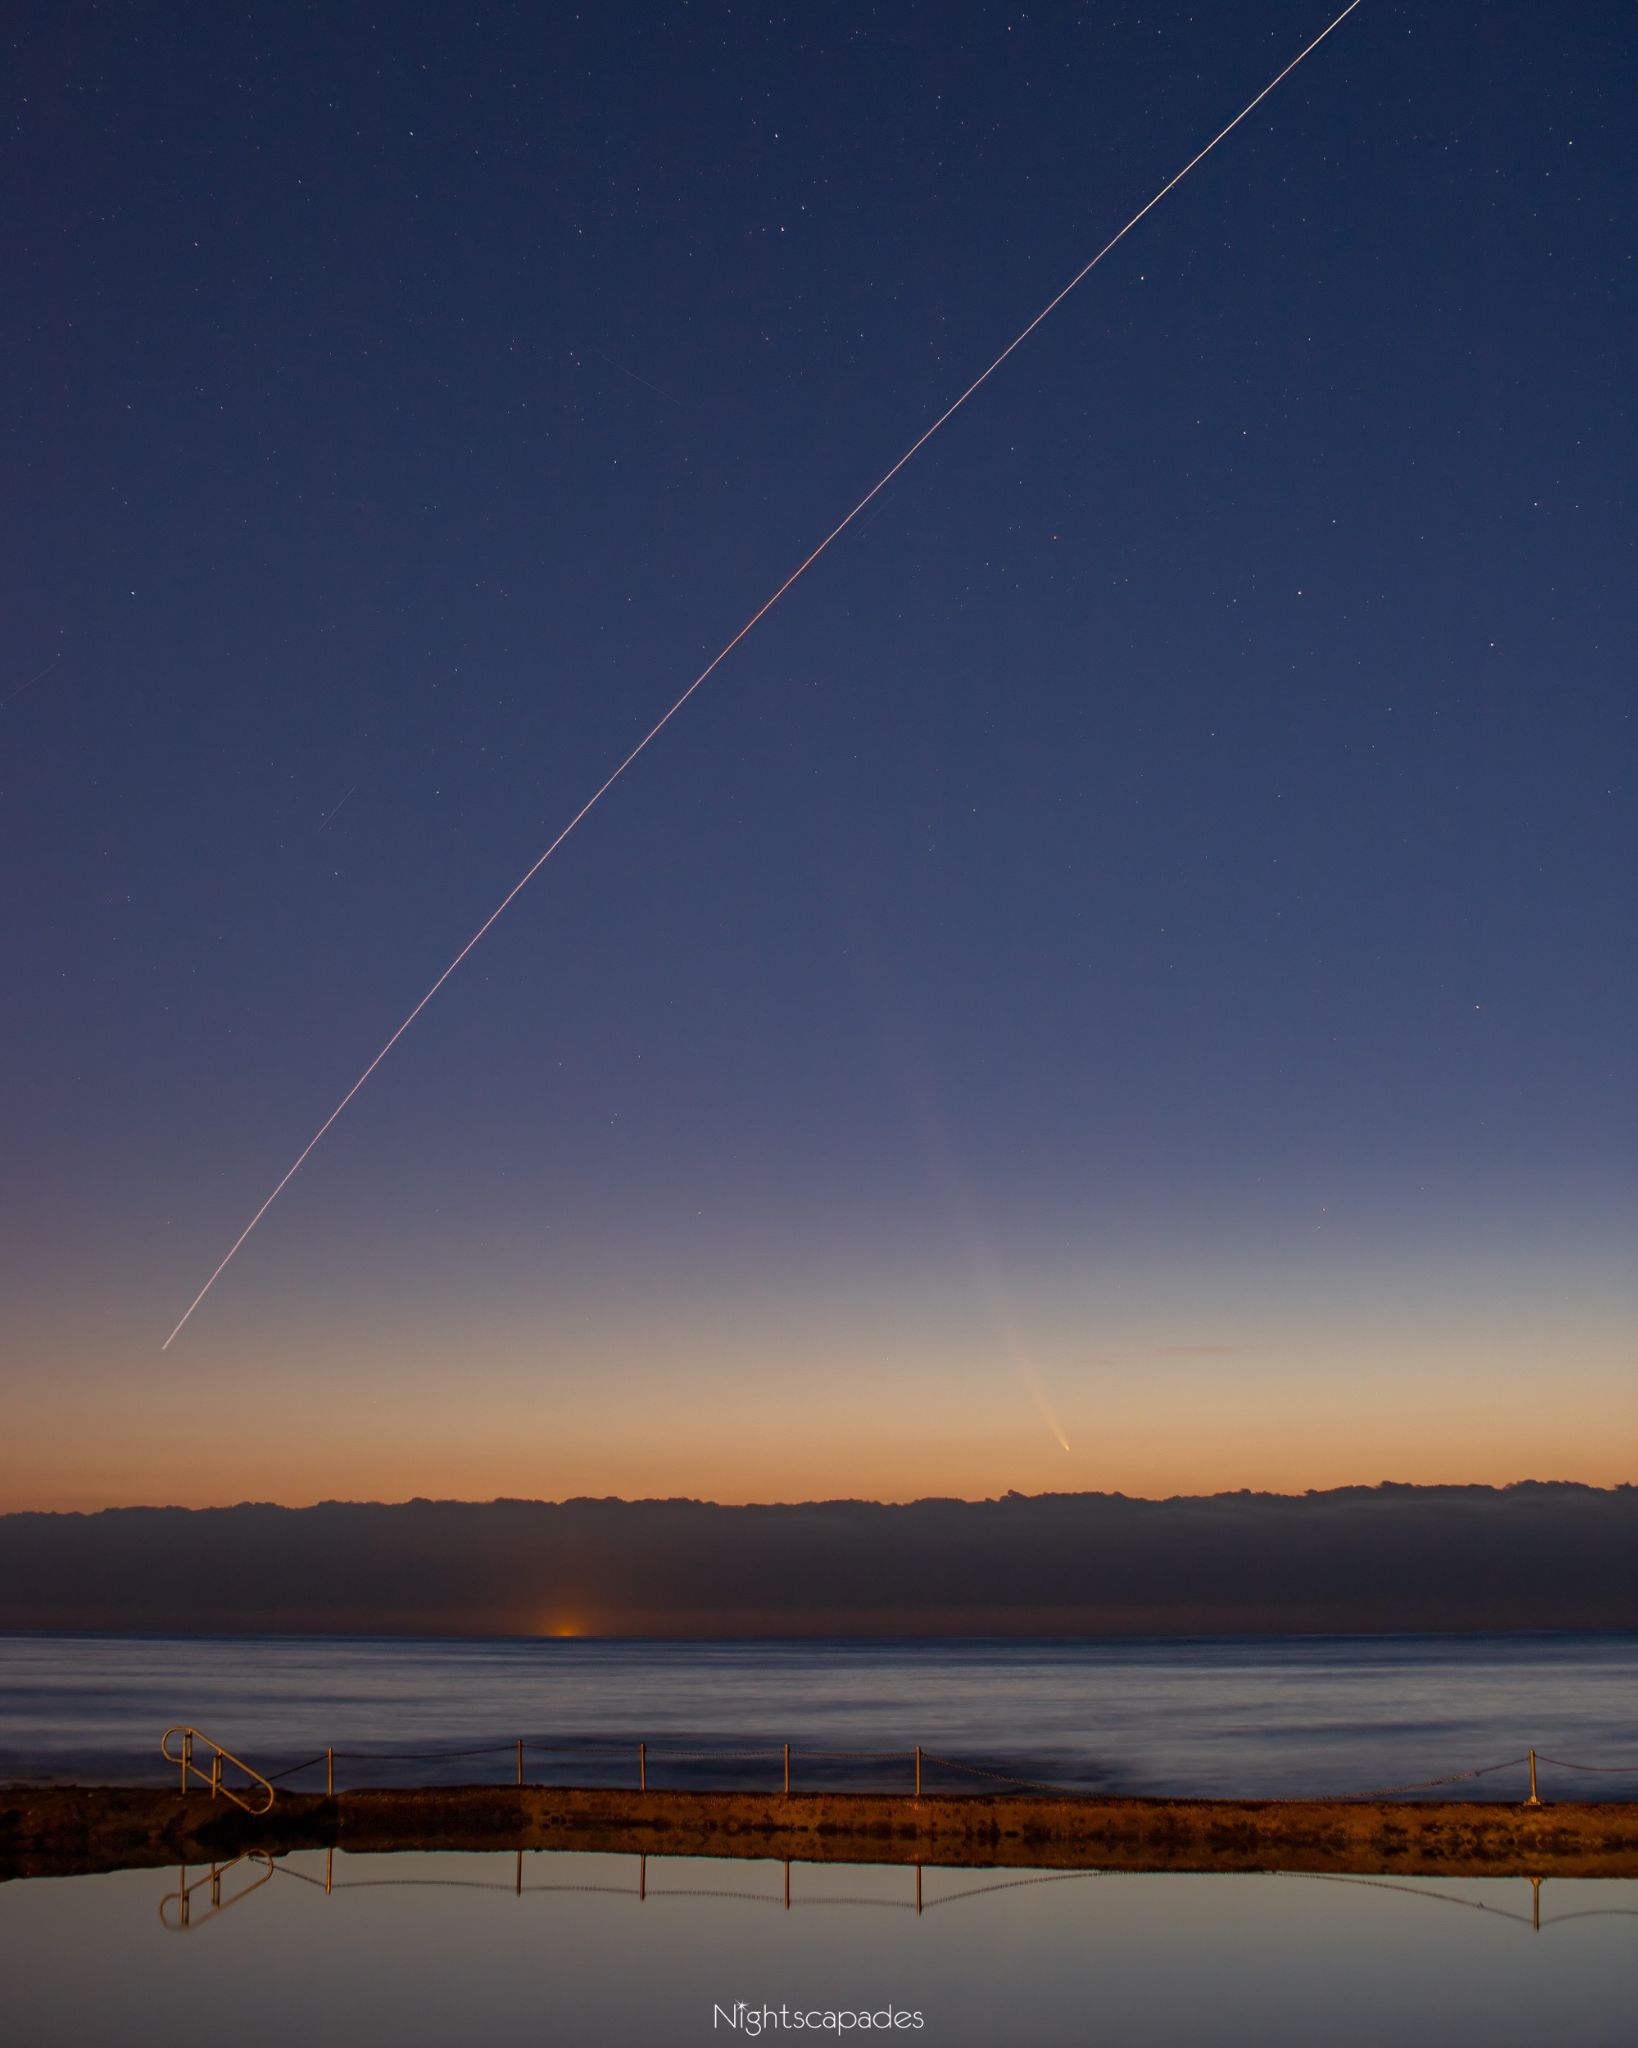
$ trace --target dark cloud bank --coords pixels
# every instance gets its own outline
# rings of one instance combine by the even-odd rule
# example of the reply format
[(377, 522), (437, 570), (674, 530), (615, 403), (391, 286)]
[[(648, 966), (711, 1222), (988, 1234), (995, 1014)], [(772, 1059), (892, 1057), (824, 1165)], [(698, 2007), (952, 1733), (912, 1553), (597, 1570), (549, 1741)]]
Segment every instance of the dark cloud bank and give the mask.
[(1638, 1488), (1530, 1482), (1506, 1488), (1380, 1486), (1287, 1497), (1247, 1493), (1153, 1501), (1090, 1493), (884, 1506), (852, 1501), (733, 1508), (685, 1500), (365, 1504), (329, 1503), (298, 1510), (253, 1504), (201, 1511), (165, 1508), (0, 1516), (0, 1628), (524, 1635), (563, 1628), (608, 1635), (990, 1635), (1592, 1628), (1638, 1626)]

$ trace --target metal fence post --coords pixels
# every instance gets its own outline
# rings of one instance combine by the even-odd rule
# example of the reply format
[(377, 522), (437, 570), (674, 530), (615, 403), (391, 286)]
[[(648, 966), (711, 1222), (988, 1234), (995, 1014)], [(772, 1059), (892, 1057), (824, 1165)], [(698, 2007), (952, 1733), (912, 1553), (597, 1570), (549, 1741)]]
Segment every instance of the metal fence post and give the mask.
[(1530, 1790), (1527, 1804), (1533, 1806), (1541, 1804), (1537, 1789), (1537, 1767), (1536, 1752), (1532, 1746), (1528, 1753)]
[(326, 1752), (326, 1797), (334, 1797), (334, 1753), (333, 1746), (328, 1746)]
[(521, 1787), (523, 1783), (523, 1741), (519, 1739), (516, 1746), (516, 1784)]
[(784, 1780), (784, 1796), (789, 1797), (791, 1789), (791, 1749), (788, 1741), (783, 1748)]
[(922, 1746), (918, 1743), (915, 1749), (915, 1797), (918, 1802), (922, 1795)]
[(639, 1774), (640, 1790), (646, 1791), (646, 1741), (639, 1741)]

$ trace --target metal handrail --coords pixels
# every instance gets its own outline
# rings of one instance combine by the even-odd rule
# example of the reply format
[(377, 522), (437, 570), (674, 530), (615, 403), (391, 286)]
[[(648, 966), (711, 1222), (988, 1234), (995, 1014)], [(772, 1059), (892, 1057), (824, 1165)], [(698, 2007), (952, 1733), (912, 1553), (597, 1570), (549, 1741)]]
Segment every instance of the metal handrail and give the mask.
[[(189, 1883), (186, 1865), (179, 1870), (179, 1890), (162, 1896), (158, 1917), (169, 1932), (185, 1932), (228, 1909), (271, 1880), (277, 1869), (273, 1857), (265, 1852), (249, 1852), (220, 1866), (213, 1862), (207, 1872)], [(241, 1865), (261, 1866), (261, 1874), (225, 1899), (221, 1895), (222, 1880)], [(210, 1907), (197, 1919), (193, 1918), (192, 1896), (207, 1884), (210, 1888)], [(174, 1917), (169, 1909), (176, 1908)]]
[[(260, 1773), (200, 1731), (190, 1726), (178, 1724), (166, 1730), (161, 1740), (160, 1751), (167, 1761), (180, 1765), (182, 1791), (187, 1792), (190, 1773), (209, 1788), (212, 1796), (224, 1796), (253, 1816), (265, 1815), (272, 1807), (276, 1797), (274, 1785)], [(223, 1763), (231, 1765), (245, 1774), (248, 1779), (266, 1795), (257, 1805), (225, 1783), (223, 1777)], [(209, 1771), (203, 1770), (193, 1762), (193, 1745), (196, 1739), (211, 1752)], [(169, 1745), (172, 1735), (181, 1736), (181, 1750), (173, 1752)]]

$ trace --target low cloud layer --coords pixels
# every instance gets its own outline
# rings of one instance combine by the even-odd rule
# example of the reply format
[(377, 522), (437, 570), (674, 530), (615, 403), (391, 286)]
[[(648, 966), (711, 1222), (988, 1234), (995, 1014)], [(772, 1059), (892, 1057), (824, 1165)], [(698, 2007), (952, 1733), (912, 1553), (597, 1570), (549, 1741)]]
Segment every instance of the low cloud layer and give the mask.
[(1289, 1497), (1243, 1493), (1157, 1502), (1096, 1493), (885, 1505), (858, 1502), (732, 1507), (689, 1501), (327, 1503), (299, 1510), (250, 1504), (215, 1510), (143, 1509), (0, 1516), (0, 1629), (719, 1636), (1148, 1634), (1587, 1628), (1638, 1626), (1638, 1488), (1531, 1483), (1506, 1488), (1378, 1486)]

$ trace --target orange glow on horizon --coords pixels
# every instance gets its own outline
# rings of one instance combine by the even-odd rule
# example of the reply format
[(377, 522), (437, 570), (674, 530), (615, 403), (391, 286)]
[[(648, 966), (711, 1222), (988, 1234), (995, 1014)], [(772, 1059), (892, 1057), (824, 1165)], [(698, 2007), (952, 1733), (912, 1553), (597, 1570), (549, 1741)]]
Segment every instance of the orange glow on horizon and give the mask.
[[(1010, 1439), (861, 1447), (814, 1442), (767, 1460), (673, 1453), (511, 1446), (466, 1451), (405, 1446), (354, 1457), (293, 1444), (232, 1466), (219, 1454), (187, 1457), (135, 1445), (65, 1467), (0, 1465), (0, 1512), (92, 1512), (113, 1507), (225, 1507), (249, 1501), (299, 1508), (325, 1501), (689, 1499), (731, 1506), (841, 1500), (994, 1499), (1004, 1494), (1115, 1493), (1149, 1500), (1250, 1490), (1284, 1495), (1382, 1483), (1505, 1486), (1527, 1480), (1561, 1480), (1606, 1487), (1634, 1482), (1632, 1415), (1587, 1432), (1500, 1430), (1459, 1447), (1389, 1431), (1252, 1443), (1247, 1432), (1210, 1441), (1132, 1443), (1107, 1430), (1097, 1451), (1078, 1451), (1041, 1436), (1033, 1417)], [(569, 1639), (596, 1631), (586, 1616), (552, 1614), (538, 1623), (541, 1636)]]
[[(29, 1347), (0, 1444), (0, 1511), (426, 1499), (692, 1498), (726, 1505), (844, 1499), (994, 1498), (1006, 1493), (1107, 1492), (1151, 1499), (1249, 1489), (1280, 1493), (1380, 1483), (1493, 1485), (1557, 1478), (1605, 1487), (1637, 1480), (1638, 1392), (1625, 1302), (1609, 1286), (1584, 1292), (1572, 1330), (1556, 1309), (1446, 1303), (1268, 1310), (1214, 1303), (1189, 1311), (1066, 1311), (1022, 1331), (1007, 1313), (968, 1319), (949, 1311), (936, 1287), (912, 1294), (845, 1305), (821, 1321), (746, 1307), (679, 1317), (668, 1331), (615, 1305), (571, 1345), (544, 1343), (545, 1311), (482, 1330), (446, 1325), (436, 1314), (377, 1327), (344, 1325), (310, 1348), (276, 1325), (211, 1359), (212, 1402), (177, 1409), (96, 1336)], [(586, 1632), (584, 1614), (540, 1616), (544, 1634)], [(1554, 1399), (1541, 1399), (1543, 1359), (1552, 1360)], [(276, 1370), (283, 1399), (270, 1409), (262, 1393)]]

